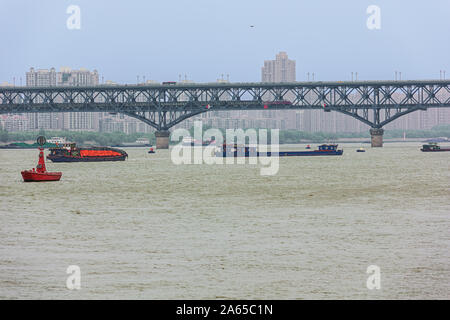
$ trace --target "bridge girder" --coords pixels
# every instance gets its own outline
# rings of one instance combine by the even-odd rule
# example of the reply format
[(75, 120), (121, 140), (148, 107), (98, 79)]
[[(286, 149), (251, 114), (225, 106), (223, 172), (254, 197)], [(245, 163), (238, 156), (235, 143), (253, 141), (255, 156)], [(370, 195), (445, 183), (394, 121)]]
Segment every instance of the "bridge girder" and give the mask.
[(450, 107), (450, 80), (436, 80), (434, 81), (383, 81), (361, 82), (305, 82), (283, 83), (230, 83), (155, 85), (127, 85), (113, 86), (105, 85), (86, 87), (0, 87), (0, 113), (57, 112), (117, 112), (139, 119), (159, 130), (166, 130), (188, 118), (212, 110), (216, 111), (239, 110), (286, 110), (290, 109), (336, 111), (353, 117), (374, 128), (380, 128), (403, 115), (418, 110), (437, 107)]

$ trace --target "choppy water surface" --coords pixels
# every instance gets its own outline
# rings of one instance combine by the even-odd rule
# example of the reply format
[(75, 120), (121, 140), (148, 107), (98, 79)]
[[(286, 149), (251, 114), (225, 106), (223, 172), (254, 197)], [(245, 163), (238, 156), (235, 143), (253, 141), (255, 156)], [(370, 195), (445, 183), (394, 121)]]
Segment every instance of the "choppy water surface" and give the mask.
[[(261, 176), (257, 165), (173, 165), (167, 150), (160, 150), (155, 154), (147, 154), (145, 148), (128, 148), (128, 161), (112, 163), (77, 163), (59, 164), (47, 162), (48, 170), (63, 171), (61, 182), (23, 183), (19, 171), (35, 167), (38, 150), (0, 150), (0, 298), (163, 299), (328, 299), (332, 298), (369, 299), (450, 298), (450, 153), (421, 153), (417, 143), (387, 144), (382, 148), (356, 153), (357, 145), (345, 144), (343, 157), (302, 157), (280, 158), (280, 171), (274, 176)], [(81, 269), (81, 290), (67, 290), (66, 285), (68, 265), (78, 265)], [(381, 290), (368, 290), (366, 269), (371, 264), (381, 268)], [(301, 149), (305, 146), (282, 146), (285, 150)]]

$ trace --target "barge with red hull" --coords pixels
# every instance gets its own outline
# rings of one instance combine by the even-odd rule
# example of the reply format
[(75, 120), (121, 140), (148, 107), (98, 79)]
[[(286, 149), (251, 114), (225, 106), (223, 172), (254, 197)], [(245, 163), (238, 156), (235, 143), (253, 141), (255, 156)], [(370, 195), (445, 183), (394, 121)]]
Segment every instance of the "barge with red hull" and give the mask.
[(64, 144), (63, 146), (56, 148), (50, 148), (50, 154), (46, 157), (53, 162), (89, 162), (112, 161), (123, 161), (129, 156), (126, 152), (120, 149), (107, 147), (78, 147), (73, 143), (69, 144)]

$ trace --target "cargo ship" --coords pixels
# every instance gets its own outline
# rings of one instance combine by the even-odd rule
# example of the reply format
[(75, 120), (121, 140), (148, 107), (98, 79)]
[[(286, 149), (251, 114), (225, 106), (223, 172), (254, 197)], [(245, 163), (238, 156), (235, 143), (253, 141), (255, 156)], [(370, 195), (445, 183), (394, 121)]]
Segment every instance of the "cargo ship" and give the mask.
[(65, 138), (55, 137), (53, 137), (49, 139), (42, 145), (40, 145), (36, 142), (32, 144), (30, 144), (22, 142), (15, 142), (0, 146), (0, 149), (33, 149), (42, 147), (43, 148), (53, 148), (63, 144), (67, 142), (66, 141)]
[(77, 147), (75, 143), (68, 143), (56, 148), (50, 148), (50, 154), (46, 157), (53, 162), (88, 162), (111, 161), (123, 161), (129, 156), (126, 152), (120, 149), (107, 147)]
[(248, 146), (243, 146), (224, 144), (221, 149), (216, 150), (216, 156), (221, 157), (225, 157), (229, 156), (234, 157), (243, 157), (278, 156), (311, 156), (340, 155), (344, 154), (342, 149), (337, 149), (338, 145), (336, 144), (325, 144), (318, 146), (318, 150), (304, 151), (289, 151), (269, 152), (259, 152), (256, 147)]
[(431, 143), (423, 145), (421, 149), (419, 149), (423, 152), (439, 152), (450, 151), (450, 147), (441, 147), (436, 143)]
[(152, 145), (150, 143), (149, 139), (143, 138), (138, 138), (135, 142), (129, 143), (122, 143), (115, 145), (111, 146), (113, 147), (117, 147), (119, 148), (126, 147), (152, 147)]
[(196, 140), (191, 137), (184, 137), (182, 141), (182, 146), (208, 146), (212, 144), (215, 144), (215, 141), (213, 140), (202, 141)]

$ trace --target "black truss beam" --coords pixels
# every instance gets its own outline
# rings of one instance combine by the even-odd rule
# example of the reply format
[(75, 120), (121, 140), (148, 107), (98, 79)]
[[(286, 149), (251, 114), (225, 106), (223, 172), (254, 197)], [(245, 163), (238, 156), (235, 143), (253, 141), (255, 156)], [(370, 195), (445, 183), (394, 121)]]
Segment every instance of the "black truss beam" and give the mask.
[(380, 128), (401, 116), (417, 110), (440, 107), (450, 107), (450, 80), (418, 80), (416, 81), (375, 81), (353, 82), (303, 82), (281, 83), (219, 83), (162, 85), (158, 84), (144, 85), (104, 85), (84, 87), (0, 87), (0, 113), (59, 112), (103, 112), (122, 113), (138, 119), (159, 130), (166, 130), (188, 118), (210, 110), (218, 111), (231, 110), (283, 110), (290, 109), (336, 111), (353, 117), (374, 128)]

